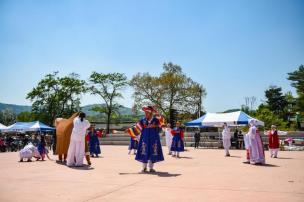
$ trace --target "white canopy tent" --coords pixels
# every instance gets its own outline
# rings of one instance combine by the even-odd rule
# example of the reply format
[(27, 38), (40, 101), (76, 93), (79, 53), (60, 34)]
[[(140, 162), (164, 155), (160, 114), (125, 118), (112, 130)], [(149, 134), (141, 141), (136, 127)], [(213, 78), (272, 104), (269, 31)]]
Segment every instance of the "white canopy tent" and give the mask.
[(0, 123), (0, 131), (6, 129), (8, 127)]
[[(229, 126), (243, 125), (247, 125), (249, 121), (249, 120), (254, 119), (242, 111), (236, 111), (238, 112), (224, 113), (207, 113), (203, 116), (195, 120), (186, 123), (186, 126), (190, 127), (196, 126), (209, 127), (207, 126), (214, 127), (221, 127), (225, 122)], [(257, 121), (257, 125), (259, 125), (264, 126), (264, 122), (256, 119)]]

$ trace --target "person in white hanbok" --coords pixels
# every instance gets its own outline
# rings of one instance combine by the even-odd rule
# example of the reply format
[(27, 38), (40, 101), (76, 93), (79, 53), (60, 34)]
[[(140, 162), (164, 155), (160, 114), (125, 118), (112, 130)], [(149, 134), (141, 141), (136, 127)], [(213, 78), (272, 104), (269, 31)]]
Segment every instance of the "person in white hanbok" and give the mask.
[(165, 133), (166, 145), (168, 148), (168, 155), (171, 155), (172, 152), (171, 151), (172, 139), (173, 137), (171, 133), (171, 127), (170, 123), (168, 123), (166, 128), (165, 129)]
[(244, 138), (244, 142), (246, 153), (246, 161), (243, 163), (250, 163), (250, 158), (249, 149), (250, 145), (249, 140), (249, 134), (247, 134), (249, 133), (245, 134), (243, 138)]
[(225, 156), (230, 156), (229, 150), (231, 145), (231, 139), (230, 141), (231, 137), (230, 130), (227, 125), (227, 123), (224, 123), (224, 127), (222, 133), (223, 146), (225, 150)]
[(19, 154), (20, 158), (20, 162), (23, 162), (24, 157), (25, 158), (30, 162), (32, 158), (33, 157), (40, 158), (40, 155), (38, 150), (37, 147), (35, 147), (32, 143), (28, 143), (30, 144), (27, 144), (24, 148), (20, 150)]
[(67, 158), (67, 166), (81, 166), (83, 165), (83, 161), (85, 154), (85, 138), (86, 132), (90, 125), (89, 121), (85, 119), (85, 113), (81, 112), (78, 117), (76, 117), (73, 121), (73, 128), (70, 141)]

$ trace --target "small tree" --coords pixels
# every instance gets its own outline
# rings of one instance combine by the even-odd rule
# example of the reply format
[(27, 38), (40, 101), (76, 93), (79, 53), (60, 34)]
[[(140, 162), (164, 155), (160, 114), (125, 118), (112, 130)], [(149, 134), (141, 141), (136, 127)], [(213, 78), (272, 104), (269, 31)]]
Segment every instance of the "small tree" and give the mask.
[(107, 120), (106, 133), (109, 134), (110, 130), (111, 117), (113, 113), (118, 112), (118, 110), (121, 106), (115, 102), (116, 97), (117, 98), (123, 98), (122, 93), (118, 92), (128, 85), (127, 77), (124, 74), (120, 73), (113, 73), (105, 74), (101, 73), (93, 72), (90, 76), (91, 87), (90, 88), (91, 93), (95, 95), (99, 95), (101, 97), (105, 104), (104, 106), (97, 106), (92, 109), (101, 113), (105, 113), (107, 117)]

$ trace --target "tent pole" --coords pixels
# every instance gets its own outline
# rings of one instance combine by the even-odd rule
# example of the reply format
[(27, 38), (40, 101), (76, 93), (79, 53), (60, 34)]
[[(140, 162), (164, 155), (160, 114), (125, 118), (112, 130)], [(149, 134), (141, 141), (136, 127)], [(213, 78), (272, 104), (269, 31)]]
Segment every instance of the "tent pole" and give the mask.
[[(220, 132), (219, 127), (217, 127), (219, 136), (218, 139), (218, 145), (222, 144), (221, 143), (220, 136)], [(218, 148), (219, 148), (219, 147), (218, 146)]]

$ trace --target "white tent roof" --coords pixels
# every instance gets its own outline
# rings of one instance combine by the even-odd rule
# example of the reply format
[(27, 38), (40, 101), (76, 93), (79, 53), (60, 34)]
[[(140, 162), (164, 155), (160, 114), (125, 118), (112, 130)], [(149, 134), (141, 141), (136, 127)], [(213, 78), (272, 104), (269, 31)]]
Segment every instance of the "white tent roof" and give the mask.
[(0, 131), (1, 129), (5, 129), (8, 128), (4, 125), (0, 123)]
[[(224, 113), (208, 113), (198, 119), (192, 121), (187, 123), (186, 125), (189, 126), (222, 126), (225, 122), (226, 124), (231, 126), (234, 125), (244, 125), (248, 124), (248, 121), (253, 118), (241, 111), (236, 111), (238, 112)], [(264, 122), (261, 121), (256, 119), (257, 121), (257, 125), (264, 125)]]

